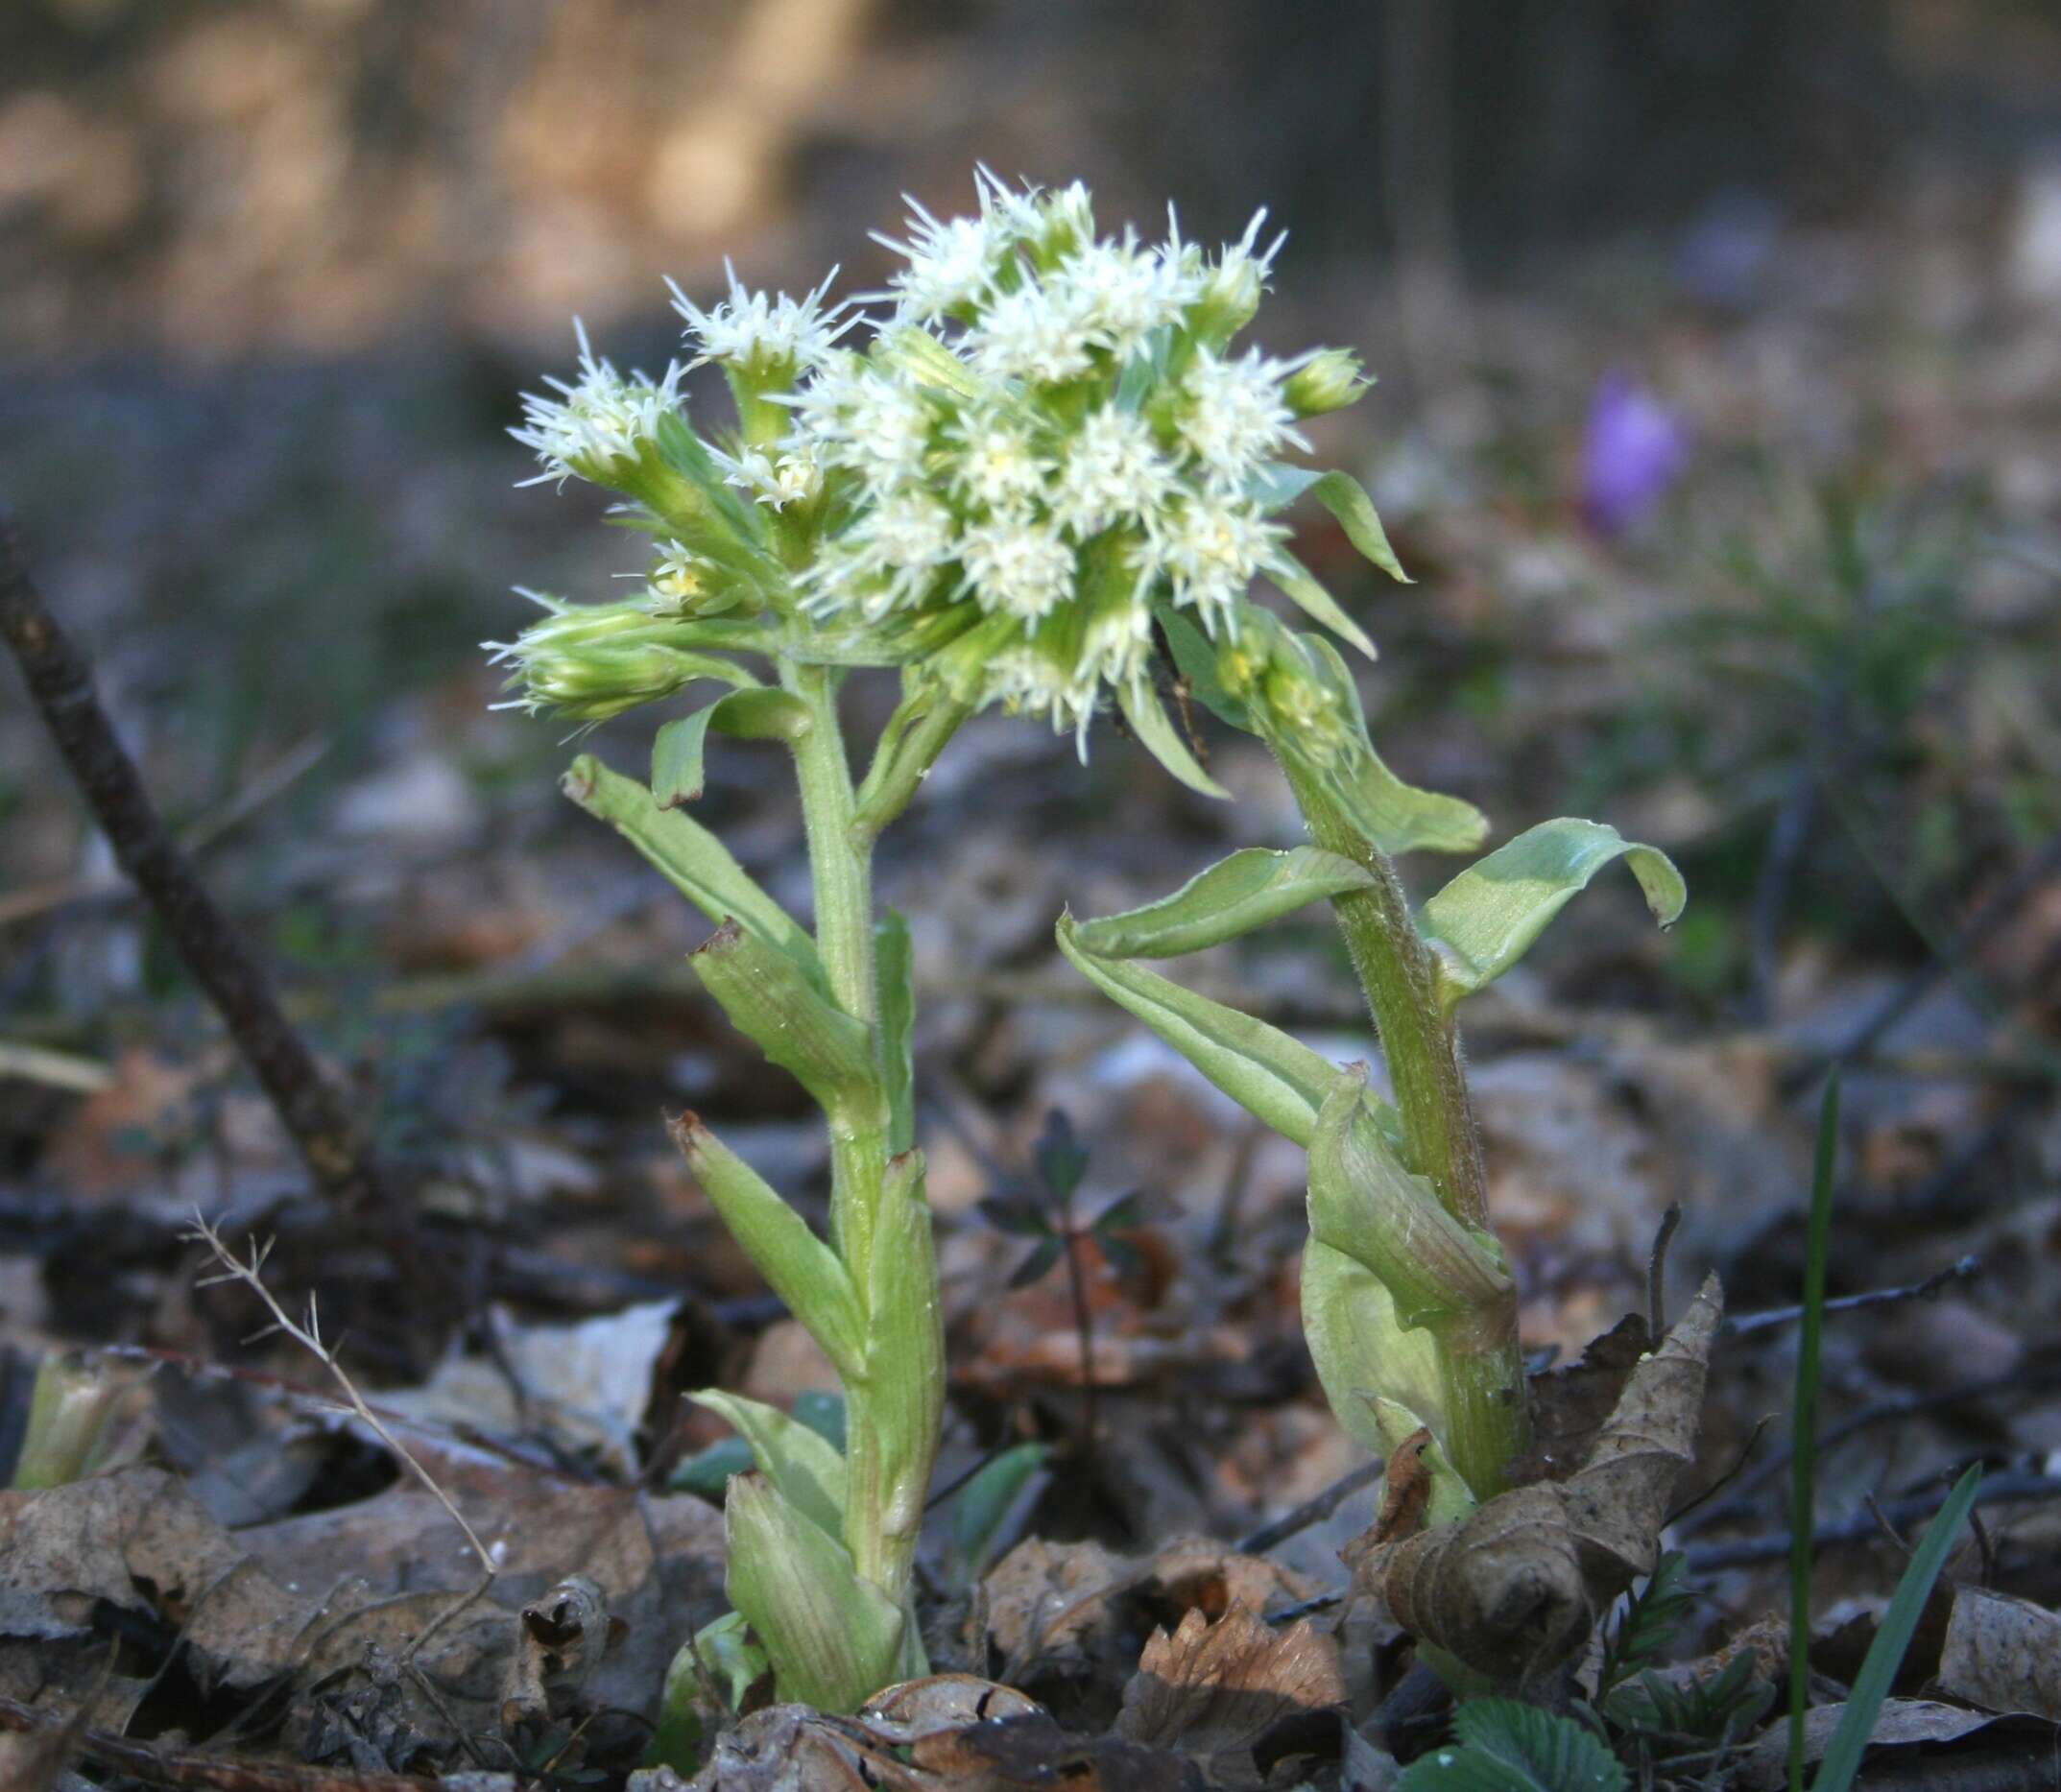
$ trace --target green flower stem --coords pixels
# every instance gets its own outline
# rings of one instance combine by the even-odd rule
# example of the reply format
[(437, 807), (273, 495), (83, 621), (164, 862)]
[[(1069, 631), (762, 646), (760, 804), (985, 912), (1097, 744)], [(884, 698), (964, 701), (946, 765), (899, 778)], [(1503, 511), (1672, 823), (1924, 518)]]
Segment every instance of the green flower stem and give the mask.
[(885, 739), (859, 791), (855, 824), (860, 834), (870, 841), (906, 809), (946, 746), (972, 713), (972, 705), (939, 694), (907, 730)]
[[(907, 1461), (909, 1441), (887, 1436), (897, 1408), (877, 1384), (923, 1367), (881, 1360), (874, 1347), (881, 1332), (880, 1316), (872, 1311), (874, 1236), (879, 1222), (890, 1145), (883, 1127), (843, 1121), (831, 1116), (831, 1242), (845, 1264), (864, 1310), (868, 1366), (863, 1381), (847, 1381), (846, 1506), (844, 1539), (859, 1576), (878, 1586), (899, 1607), (907, 1605), (915, 1544), (914, 1531), (897, 1521), (894, 1463)], [(881, 1051), (872, 883), (873, 833), (857, 824), (857, 804), (836, 703), (837, 675), (829, 668), (783, 663), (780, 683), (809, 706), (811, 725), (792, 743), (815, 894), (817, 945), (835, 1000), (872, 1033), (876, 1062)], [(917, 1442), (934, 1452), (935, 1437)]]
[(855, 797), (836, 705), (835, 673), (828, 667), (783, 663), (781, 684), (808, 705), (811, 724), (793, 748), (814, 889), (818, 945), (834, 998), (855, 1018), (872, 1028), (877, 1017), (876, 968), (874, 955), (870, 841), (860, 839), (854, 829)]
[[(1480, 1145), (1455, 1028), (1440, 1003), (1435, 963), (1411, 918), (1405, 894), (1387, 855), (1350, 823), (1316, 775), (1289, 754), (1276, 752), (1316, 846), (1359, 864), (1373, 878), (1373, 887), (1333, 896), (1332, 906), (1377, 1026), (1413, 1168), (1426, 1177), (1450, 1213), (1475, 1231), (1490, 1233)], [(1529, 1428), (1513, 1290), (1491, 1311), (1441, 1331), (1437, 1342), (1450, 1416), (1453, 1465), (1478, 1497), (1486, 1498), (1504, 1489), (1509, 1463), (1528, 1446)]]

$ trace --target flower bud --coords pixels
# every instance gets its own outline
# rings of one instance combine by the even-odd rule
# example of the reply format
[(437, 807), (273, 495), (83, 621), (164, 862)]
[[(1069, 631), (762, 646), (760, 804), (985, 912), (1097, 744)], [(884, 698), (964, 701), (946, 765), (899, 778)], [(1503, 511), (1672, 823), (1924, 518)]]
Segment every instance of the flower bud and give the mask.
[(1221, 350), (1257, 314), (1264, 289), (1262, 265), (1248, 255), (1229, 254), (1207, 274), (1199, 299), (1189, 312), (1188, 328), (1197, 342), (1213, 351)]
[(583, 723), (601, 722), (646, 703), (666, 699), (707, 672), (704, 657), (654, 643), (620, 646), (594, 646), (572, 652), (547, 651), (524, 657), (519, 674), (526, 705), (535, 710), (549, 710)]
[(1282, 393), (1289, 407), (1300, 418), (1316, 416), (1352, 406), (1373, 384), (1363, 373), (1359, 357), (1349, 350), (1330, 348), (1317, 352), (1286, 379)]

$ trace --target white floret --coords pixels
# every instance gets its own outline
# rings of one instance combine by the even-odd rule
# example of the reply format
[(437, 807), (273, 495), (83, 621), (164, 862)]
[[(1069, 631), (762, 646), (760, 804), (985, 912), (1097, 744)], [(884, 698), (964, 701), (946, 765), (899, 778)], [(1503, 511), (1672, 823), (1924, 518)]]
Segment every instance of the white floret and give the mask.
[(695, 365), (713, 360), (755, 370), (804, 370), (821, 364), (839, 338), (858, 321), (855, 317), (837, 320), (838, 306), (827, 312), (823, 304), (837, 272), (834, 267), (822, 283), (798, 300), (783, 292), (774, 295), (745, 289), (731, 263), (726, 259), (729, 297), (707, 311), (695, 304), (670, 280), (675, 309), (690, 325), (686, 333), (702, 350)]
[(547, 375), (544, 383), (561, 395), (557, 399), (535, 394), (521, 394), (525, 421), (509, 434), (535, 452), (544, 470), (524, 485), (577, 476), (591, 478), (637, 458), (644, 444), (654, 440), (663, 418), (678, 411), (681, 366), (670, 363), (663, 378), (656, 382), (639, 370), (624, 377), (607, 359), (594, 356), (584, 323), (576, 319), (574, 324), (580, 354), (578, 380), (570, 383)]
[(823, 466), (806, 446), (797, 446), (780, 451), (777, 456), (766, 450), (753, 448), (734, 458), (710, 450), (726, 468), (726, 483), (751, 493), (755, 502), (780, 512), (790, 503), (806, 503), (823, 490)]
[(1090, 371), (1096, 338), (1069, 302), (1028, 279), (1015, 291), (998, 297), (987, 305), (962, 341), (975, 369), (993, 377), (1020, 380), (1033, 384), (1060, 384)]
[(874, 240), (908, 260), (908, 266), (891, 275), (889, 283), (904, 320), (931, 323), (983, 299), (1018, 238), (1013, 226), (995, 214), (991, 192), (983, 185), (981, 215), (941, 221), (911, 198), (907, 242), (874, 231)]
[(1296, 419), (1282, 392), (1282, 381), (1293, 369), (1293, 364), (1270, 360), (1256, 348), (1234, 360), (1200, 352), (1184, 379), (1183, 388), (1187, 403), (1179, 427), (1184, 440), (1211, 479), (1228, 486), (1239, 486), (1286, 443), (1306, 448), (1309, 445), (1294, 427)]
[(865, 514), (802, 576), (807, 607), (822, 613), (856, 605), (870, 622), (923, 598), (940, 570), (955, 558), (956, 522), (949, 509), (921, 488), (891, 492)]
[(1154, 330), (1176, 322), (1200, 289), (1199, 278), (1177, 252), (1169, 256), (1139, 247), (1129, 230), (1121, 241), (1087, 242), (1063, 262), (1050, 281), (1056, 300), (1098, 344), (1123, 362), (1141, 347)]
[(1167, 578), (1175, 605), (1195, 609), (1206, 630), (1213, 635), (1217, 618), (1234, 616), (1235, 604), (1245, 595), (1253, 580), (1268, 567), (1288, 531), (1267, 520), (1254, 504), (1198, 494), (1167, 514), (1152, 539), (1148, 573)]
[(1159, 449), (1148, 425), (1137, 416), (1107, 405), (1085, 418), (1072, 438), (1057, 480), (1053, 499), (1053, 514), (1082, 540), (1115, 522), (1129, 518), (1150, 519), (1168, 499), (1175, 487), (1174, 470)]
[(958, 543), (967, 585), (984, 610), (1006, 611), (1028, 622), (1038, 621), (1073, 595), (1076, 567), (1073, 552), (1052, 526), (1005, 515), (969, 528)]
[(1027, 434), (1019, 427), (986, 415), (965, 418), (955, 432), (962, 445), (952, 467), (953, 486), (962, 495), (991, 511), (1019, 509), (1042, 493), (1052, 464), (1040, 454)]

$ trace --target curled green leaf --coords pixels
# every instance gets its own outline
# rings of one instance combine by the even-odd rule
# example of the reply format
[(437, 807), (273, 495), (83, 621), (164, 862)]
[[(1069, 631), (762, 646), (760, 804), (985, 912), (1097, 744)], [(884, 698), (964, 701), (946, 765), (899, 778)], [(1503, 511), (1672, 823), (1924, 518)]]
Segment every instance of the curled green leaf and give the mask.
[(878, 1478), (873, 1495), (882, 1533), (913, 1548), (922, 1521), (942, 1418), (946, 1381), (944, 1329), (930, 1212), (925, 1196), (923, 1155), (910, 1150), (891, 1159), (886, 1168), (868, 1254), (869, 1331), (865, 1374), (850, 1390), (850, 1398), (867, 1409), (877, 1457), (872, 1468)]
[(1354, 548), (1368, 561), (1402, 584), (1412, 583), (1394, 552), (1372, 500), (1359, 483), (1342, 470), (1331, 469), (1311, 481), (1307, 491), (1334, 516)]
[(888, 1147), (893, 1152), (906, 1151), (914, 1144), (913, 1041), (915, 1004), (913, 944), (905, 917), (891, 908), (874, 926), (878, 984), (878, 1025), (881, 1072), (890, 1116)]
[(1071, 916), (1063, 916), (1055, 932), (1062, 953), (1090, 981), (1188, 1060), (1210, 1082), (1266, 1124), (1297, 1143), (1307, 1145), (1314, 1132), (1317, 1114), (1336, 1071), (1328, 1061), (1282, 1031), (1126, 961), (1100, 957), (1082, 946)]
[(1340, 1425), (1354, 1442), (1375, 1454), (1391, 1455), (1413, 1431), (1424, 1425), (1442, 1437), (1446, 1422), (1441, 1369), (1435, 1338), (1426, 1328), (1406, 1328), (1398, 1318), (1394, 1300), (1378, 1276), (1356, 1257), (1313, 1238), (1306, 1248), (1302, 1271), (1301, 1302), (1305, 1334), (1325, 1395)]
[(1312, 1238), (1359, 1261), (1382, 1282), (1394, 1302), (1397, 1322), (1405, 1328), (1432, 1327), (1490, 1310), (1510, 1294), (1509, 1277), (1470, 1230), (1446, 1209), (1428, 1182), (1406, 1168), (1373, 1118), (1365, 1100), (1365, 1066), (1354, 1066), (1336, 1075), (1323, 1104), (1309, 1148), (1308, 1219)]
[(1442, 995), (1448, 1007), (1496, 979), (1522, 957), (1556, 914), (1604, 868), (1622, 857), (1640, 884), (1657, 922), (1670, 926), (1686, 906), (1687, 887), (1674, 864), (1656, 848), (1625, 841), (1613, 826), (1563, 817), (1532, 827), (1457, 875), (1423, 906), (1421, 931), (1440, 948)]
[[(1314, 657), (1317, 672), (1347, 710), (1354, 736), (1354, 749), (1334, 765), (1312, 768), (1358, 830), (1384, 851), (1396, 855), (1409, 850), (1470, 851), (1478, 847), (1487, 831), (1487, 820), (1474, 805), (1461, 799), (1410, 786), (1390, 770), (1373, 745), (1356, 686), (1350, 670), (1334, 646), (1322, 635), (1306, 634), (1299, 637)], [(1296, 740), (1284, 736), (1274, 743), (1286, 754), (1301, 757)]]
[(1372, 885), (1370, 874), (1346, 857), (1307, 846), (1287, 850), (1241, 849), (1203, 871), (1170, 896), (1136, 909), (1077, 923), (1076, 937), (1082, 948), (1102, 957), (1164, 959), (1231, 941), (1310, 903)]
[(1374, 642), (1347, 613), (1329, 590), (1300, 561), (1283, 553), (1271, 561), (1268, 572), (1275, 585), (1310, 618), (1334, 632), (1371, 659), (1378, 656)]
[(807, 706), (788, 692), (767, 686), (731, 692), (689, 715), (661, 726), (653, 744), (652, 796), (662, 810), (699, 800), (706, 785), (706, 737), (710, 730), (740, 739), (795, 741), (811, 726)]

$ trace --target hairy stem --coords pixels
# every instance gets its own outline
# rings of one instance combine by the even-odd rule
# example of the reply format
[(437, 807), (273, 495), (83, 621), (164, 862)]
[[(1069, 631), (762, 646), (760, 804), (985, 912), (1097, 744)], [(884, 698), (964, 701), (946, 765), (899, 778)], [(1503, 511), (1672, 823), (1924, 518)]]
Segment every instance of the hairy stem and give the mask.
[[(814, 890), (818, 948), (837, 1002), (871, 1029), (879, 1054), (877, 968), (871, 878), (873, 833), (856, 824), (857, 803), (836, 705), (835, 674), (826, 668), (788, 664), (781, 667), (781, 683), (810, 705), (811, 725), (793, 745)], [(876, 1398), (875, 1375), (893, 1375), (901, 1365), (870, 1362), (865, 1384), (847, 1383), (847, 1491), (844, 1539), (858, 1573), (905, 1605), (913, 1565), (915, 1535), (893, 1521), (898, 1499), (882, 1419), (895, 1407)], [(871, 1302), (873, 1251), (889, 1153), (886, 1133), (875, 1126), (852, 1126), (831, 1119), (831, 1239), (864, 1304)], [(869, 1309), (866, 1326), (870, 1339), (878, 1328)]]
[[(1313, 772), (1276, 750), (1315, 845), (1360, 864), (1375, 878), (1374, 888), (1333, 897), (1333, 910), (1375, 1020), (1412, 1163), (1457, 1220), (1485, 1234), (1490, 1231), (1480, 1145), (1456, 1030), (1438, 1001), (1434, 962), (1411, 917), (1406, 896), (1389, 857), (1352, 824)], [(1495, 1310), (1438, 1338), (1454, 1466), (1478, 1497), (1487, 1498), (1505, 1487), (1508, 1465), (1528, 1445), (1529, 1427), (1513, 1292)]]

